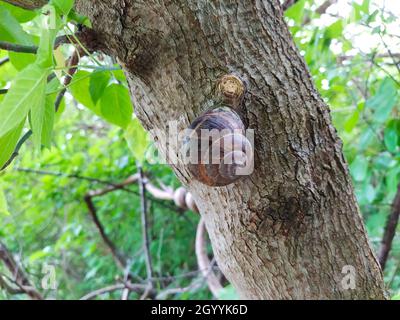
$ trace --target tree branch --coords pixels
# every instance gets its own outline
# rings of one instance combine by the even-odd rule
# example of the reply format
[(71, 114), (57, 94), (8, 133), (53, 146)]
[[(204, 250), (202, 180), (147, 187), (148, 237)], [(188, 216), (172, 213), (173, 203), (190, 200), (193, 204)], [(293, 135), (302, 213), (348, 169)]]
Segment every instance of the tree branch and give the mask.
[(6, 246), (0, 241), (0, 260), (2, 260), (4, 264), (9, 271), (13, 278), (15, 283), (22, 292), (26, 294), (30, 297), (35, 300), (41, 300), (44, 298), (30, 282), (28, 278), (22, 269), (15, 260), (13, 256)]
[(37, 9), (45, 5), (48, 1), (46, 0), (3, 0), (3, 1), (11, 4), (28, 10), (32, 10)]
[(206, 246), (206, 236), (207, 230), (206, 232), (205, 222), (203, 218), (201, 218), (197, 228), (196, 237), (195, 248), (196, 254), (199, 270), (201, 270), (204, 277), (211, 292), (215, 298), (219, 298), (219, 293), (223, 288), (217, 277), (213, 271), (209, 271), (212, 264), (207, 255)]
[[(151, 280), (153, 276), (153, 271), (150, 247), (149, 226), (148, 222), (147, 209), (146, 188), (145, 186), (144, 175), (141, 167), (138, 164), (139, 179), (138, 184), (139, 182), (139, 187), (141, 199), (141, 213), (142, 229), (143, 247), (145, 255), (146, 268), (148, 285), (149, 292), (153, 287), (153, 281)], [(146, 298), (143, 294), (142, 299)], [(147, 295), (147, 292), (144, 293)]]
[(29, 45), (16, 44), (4, 41), (0, 41), (0, 49), (11, 51), (19, 53), (25, 53), (36, 54), (38, 49), (38, 47)]
[(381, 246), (379, 254), (379, 260), (382, 270), (384, 270), (386, 265), (387, 260), (389, 256), (390, 251), (392, 247), (392, 243), (395, 236), (396, 230), (398, 223), (400, 215), (400, 183), (398, 187), (397, 193), (393, 202), (391, 212), (387, 219), (384, 234), (381, 242)]
[(87, 294), (80, 299), (81, 300), (91, 300), (95, 298), (100, 295), (111, 292), (119, 290), (129, 289), (131, 291), (135, 292), (140, 293), (146, 290), (147, 286), (146, 285), (138, 284), (132, 284), (128, 282), (124, 284), (124, 283), (112, 285), (96, 290)]
[(116, 247), (107, 235), (101, 222), (99, 218), (98, 219), (97, 211), (93, 203), (92, 198), (89, 194), (84, 197), (84, 200), (87, 205), (88, 209), (93, 221), (97, 228), (104, 243), (106, 244), (118, 266), (122, 269), (124, 269), (126, 265), (126, 260), (118, 251)]

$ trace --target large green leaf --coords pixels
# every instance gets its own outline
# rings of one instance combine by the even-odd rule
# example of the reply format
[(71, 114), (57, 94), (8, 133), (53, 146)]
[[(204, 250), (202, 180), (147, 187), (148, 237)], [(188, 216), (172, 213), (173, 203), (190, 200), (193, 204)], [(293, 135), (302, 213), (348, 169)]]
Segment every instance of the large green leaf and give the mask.
[(12, 5), (5, 2), (0, 2), (0, 7), (2, 7), (8, 10), (15, 19), (20, 23), (25, 23), (32, 20), (32, 19), (36, 17), (37, 13), (36, 11), (30, 10), (26, 10), (22, 8), (15, 6)]
[[(33, 37), (24, 31), (19, 22), (6, 8), (5, 6), (0, 6), (0, 40), (14, 43), (24, 45), (34, 45)], [(10, 52), (9, 56), (12, 63), (18, 70), (21, 70), (31, 63), (35, 60), (35, 55), (31, 54), (20, 53)]]
[(24, 120), (15, 128), (11, 130), (6, 134), (2, 137), (0, 137), (0, 169), (4, 166), (11, 156), (14, 151), (20, 137), (24, 126), (25, 120)]
[(9, 131), (17, 126), (24, 120), (31, 108), (35, 107), (42, 102), (45, 95), (45, 91), (48, 73), (49, 73), (48, 69), (44, 69), (34, 64), (21, 71), (18, 75), (17, 75), (8, 93), (0, 105), (0, 137), (7, 133)]
[(46, 16), (47, 21), (46, 22), (46, 27), (42, 27), (41, 32), (40, 42), (37, 54), (37, 59), (36, 63), (43, 67), (49, 67), (53, 66), (53, 51), (55, 39), (57, 35), (60, 25), (61, 25), (60, 20), (56, 15), (54, 7), (47, 5), (48, 13)]
[[(42, 138), (43, 127), (47, 117), (46, 116), (48, 113), (46, 109), (47, 108), (46, 101), (46, 97), (44, 94), (41, 98), (40, 102), (39, 102), (32, 106), (32, 108), (30, 112), (30, 121), (33, 134), (33, 139), (34, 145), (38, 148), (40, 148), (41, 144)], [(54, 118), (53, 116), (53, 120), (54, 122)]]
[(45, 110), (44, 114), (42, 131), (41, 138), (41, 144), (45, 147), (50, 149), (52, 137), (54, 124), (55, 120), (55, 110), (54, 101), (50, 96), (46, 97), (45, 106)]
[(69, 89), (75, 99), (80, 103), (97, 114), (97, 115), (101, 116), (100, 107), (95, 104), (92, 99), (90, 93), (90, 82), (91, 72), (83, 71), (79, 70), (74, 76), (71, 83)]
[(24, 31), (19, 22), (4, 6), (0, 6), (0, 40), (12, 42), (20, 44), (29, 45), (33, 44), (30, 35)]
[(127, 89), (123, 85), (113, 84), (106, 88), (102, 97), (100, 101), (101, 111), (104, 118), (111, 123), (115, 124), (125, 129), (131, 121), (133, 109), (132, 106), (129, 93)]
[(52, 0), (51, 3), (55, 6), (59, 13), (63, 14), (63, 15), (67, 16), (73, 7), (74, 5), (74, 0)]
[(90, 79), (89, 89), (92, 100), (95, 104), (99, 101), (108, 85), (111, 77), (109, 72), (100, 71), (96, 71), (91, 74)]

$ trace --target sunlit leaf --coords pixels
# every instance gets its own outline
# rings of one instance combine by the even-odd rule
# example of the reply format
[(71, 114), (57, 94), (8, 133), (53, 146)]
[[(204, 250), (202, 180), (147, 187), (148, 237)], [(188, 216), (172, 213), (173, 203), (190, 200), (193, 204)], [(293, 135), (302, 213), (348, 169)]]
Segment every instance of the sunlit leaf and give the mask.
[(0, 137), (20, 124), (22, 120), (26, 117), (30, 109), (36, 107), (42, 103), (44, 98), (47, 78), (49, 71), (36, 65), (31, 65), (19, 73), (16, 77), (8, 93), (0, 105)]
[(142, 126), (137, 118), (134, 118), (129, 124), (125, 131), (124, 136), (132, 153), (136, 160), (143, 162), (145, 157), (146, 152), (149, 146), (149, 138), (147, 133)]
[(95, 104), (99, 101), (109, 83), (111, 77), (109, 72), (100, 71), (96, 71), (91, 74), (90, 79), (89, 89), (92, 100)]
[(106, 88), (100, 101), (101, 111), (102, 115), (106, 120), (123, 128), (126, 128), (131, 121), (133, 109), (129, 93), (127, 89), (124, 86), (116, 84), (112, 84)]
[(25, 120), (24, 120), (15, 128), (11, 130), (2, 137), (0, 137), (0, 169), (5, 165), (10, 158), (15, 149), (16, 146), (20, 137), (24, 126)]

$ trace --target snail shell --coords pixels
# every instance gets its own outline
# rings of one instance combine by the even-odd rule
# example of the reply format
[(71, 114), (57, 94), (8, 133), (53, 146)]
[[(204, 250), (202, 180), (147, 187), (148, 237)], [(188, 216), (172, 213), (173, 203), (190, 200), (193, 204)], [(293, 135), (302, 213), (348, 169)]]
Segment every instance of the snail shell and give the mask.
[(190, 135), (186, 137), (184, 144), (186, 154), (192, 152), (188, 166), (189, 172), (199, 181), (209, 186), (225, 186), (233, 183), (243, 177), (241, 170), (249, 166), (253, 161), (253, 150), (252, 145), (245, 135), (246, 128), (239, 114), (234, 110), (227, 106), (218, 106), (204, 113), (193, 122), (190, 127)]

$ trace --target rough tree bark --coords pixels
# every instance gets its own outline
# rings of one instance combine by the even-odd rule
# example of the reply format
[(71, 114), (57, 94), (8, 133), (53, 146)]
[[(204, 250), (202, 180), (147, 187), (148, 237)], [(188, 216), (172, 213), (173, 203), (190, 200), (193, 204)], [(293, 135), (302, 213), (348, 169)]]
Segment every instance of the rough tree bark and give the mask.
[[(84, 0), (77, 0), (77, 11), (90, 17), (100, 47), (108, 54), (118, 58), (128, 77), (136, 113), (147, 130), (164, 129), (169, 121), (178, 121), (178, 129), (185, 129), (205, 109), (218, 77), (231, 72), (237, 73), (248, 82), (248, 92), (245, 102), (245, 117), (250, 127), (256, 130), (255, 142), (256, 156), (254, 174), (228, 187), (213, 188), (202, 185), (191, 178), (184, 165), (179, 164), (172, 166), (180, 180), (187, 185), (194, 197), (205, 220), (219, 266), (244, 299), (384, 299), (385, 295), (381, 270), (369, 244), (354, 194), (346, 162), (343, 157), (341, 143), (332, 124), (328, 108), (314, 87), (308, 70), (293, 42), (282, 16), (282, 10), (278, 0)], [(344, 266), (353, 266), (355, 271), (355, 288), (350, 289), (343, 285)], [(152, 134), (161, 152), (165, 152), (167, 144), (165, 136)], [(178, 146), (170, 146), (177, 152)]]
[[(192, 193), (205, 220), (219, 266), (244, 299), (299, 299), (306, 298), (329, 299), (381, 299), (385, 297), (381, 270), (369, 244), (354, 194), (346, 162), (342, 153), (342, 145), (332, 124), (328, 108), (314, 87), (308, 70), (293, 42), (282, 16), (282, 10), (277, 0), (164, 0), (81, 0), (76, 4), (79, 12), (90, 17), (99, 42), (105, 52), (118, 58), (128, 77), (136, 113), (147, 130), (164, 129), (169, 121), (178, 121), (178, 129), (185, 129), (205, 109), (218, 77), (233, 71), (248, 81), (245, 116), (250, 128), (255, 129), (256, 160), (254, 174), (228, 187), (213, 188), (202, 185), (191, 178), (184, 165), (178, 164), (173, 166), (177, 175)], [(355, 270), (355, 289), (350, 289), (342, 285), (344, 266), (353, 266)], [(161, 152), (166, 152), (166, 136), (156, 135), (155, 139)]]

